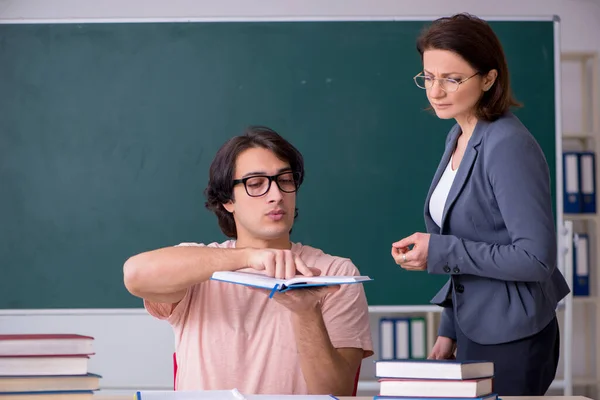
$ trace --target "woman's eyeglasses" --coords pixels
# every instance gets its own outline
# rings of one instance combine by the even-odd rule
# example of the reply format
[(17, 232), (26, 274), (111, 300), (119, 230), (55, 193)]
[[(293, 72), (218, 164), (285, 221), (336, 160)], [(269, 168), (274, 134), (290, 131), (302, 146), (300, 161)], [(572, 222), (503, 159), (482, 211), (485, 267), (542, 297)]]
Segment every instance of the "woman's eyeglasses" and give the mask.
[(438, 81), (439, 87), (447, 93), (455, 92), (459, 89), (460, 85), (480, 73), (478, 72), (466, 78), (461, 80), (457, 80), (450, 78), (435, 78), (429, 75), (425, 75), (421, 72), (413, 78), (417, 86), (422, 89), (431, 89), (436, 81)]

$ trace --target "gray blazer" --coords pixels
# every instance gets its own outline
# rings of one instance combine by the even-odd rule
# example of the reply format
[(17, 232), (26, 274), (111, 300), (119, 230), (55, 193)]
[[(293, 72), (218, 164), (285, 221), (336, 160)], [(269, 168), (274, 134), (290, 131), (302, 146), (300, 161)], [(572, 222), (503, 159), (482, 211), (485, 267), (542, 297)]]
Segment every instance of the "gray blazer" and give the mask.
[(456, 124), (448, 134), (445, 151), (431, 185), (425, 205), (425, 221), (430, 237), (427, 265), (428, 273), (449, 275), (448, 281), (431, 302), (445, 307), (438, 335), (455, 338), (455, 319), (462, 332), (471, 340), (481, 344), (499, 344), (523, 338), (539, 332), (554, 318), (557, 303), (570, 292), (564, 277), (556, 267), (557, 245), (551, 198), (549, 170), (542, 150), (524, 125), (510, 112), (494, 122), (479, 121), (467, 146), (444, 207), (441, 230), (431, 218), (429, 204), (432, 193), (449, 161), (461, 131)]

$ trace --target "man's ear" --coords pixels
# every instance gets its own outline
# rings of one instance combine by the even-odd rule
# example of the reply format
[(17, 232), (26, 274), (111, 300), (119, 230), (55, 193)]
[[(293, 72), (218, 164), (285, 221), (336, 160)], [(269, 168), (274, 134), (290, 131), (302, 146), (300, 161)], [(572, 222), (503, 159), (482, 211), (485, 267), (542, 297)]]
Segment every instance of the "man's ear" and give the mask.
[(223, 203), (223, 206), (227, 212), (228, 211), (229, 213), (233, 213), (234, 205), (232, 200), (229, 200), (227, 203)]
[(483, 84), (483, 91), (487, 91), (493, 86), (498, 75), (498, 71), (495, 69), (491, 69), (485, 77), (484, 75)]

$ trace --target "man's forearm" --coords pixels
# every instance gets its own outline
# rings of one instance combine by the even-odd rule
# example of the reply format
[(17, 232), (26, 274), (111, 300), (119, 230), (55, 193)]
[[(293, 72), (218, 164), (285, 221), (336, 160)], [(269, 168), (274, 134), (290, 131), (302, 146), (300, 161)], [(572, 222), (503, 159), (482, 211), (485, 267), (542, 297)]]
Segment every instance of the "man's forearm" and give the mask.
[(310, 394), (329, 394), (345, 396), (352, 396), (355, 371), (352, 371), (348, 363), (332, 345), (322, 316), (321, 309), (318, 307), (301, 313), (292, 313), (292, 322), (300, 358), (301, 368)]
[(220, 270), (235, 270), (243, 267), (246, 259), (246, 252), (242, 249), (224, 249), (195, 246), (181, 246), (177, 247), (168, 247), (139, 254), (128, 259), (124, 266), (124, 282), (130, 292), (141, 297), (146, 297), (155, 295), (162, 296), (182, 291), (195, 284), (207, 281), (211, 277), (213, 272)]

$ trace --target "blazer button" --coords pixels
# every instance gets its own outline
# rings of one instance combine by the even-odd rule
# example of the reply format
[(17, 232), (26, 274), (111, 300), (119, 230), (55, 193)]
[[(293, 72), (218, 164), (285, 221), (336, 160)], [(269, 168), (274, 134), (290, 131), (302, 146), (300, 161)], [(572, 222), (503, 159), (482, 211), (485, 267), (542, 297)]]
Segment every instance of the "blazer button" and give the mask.
[(447, 265), (446, 264), (443, 268), (443, 271), (447, 273), (449, 273), (451, 270), (449, 266)]
[(459, 293), (463, 293), (464, 291), (464, 286), (461, 284), (457, 284), (455, 287), (456, 292)]
[(453, 268), (453, 272), (456, 274), (460, 273), (460, 270), (457, 266)]

